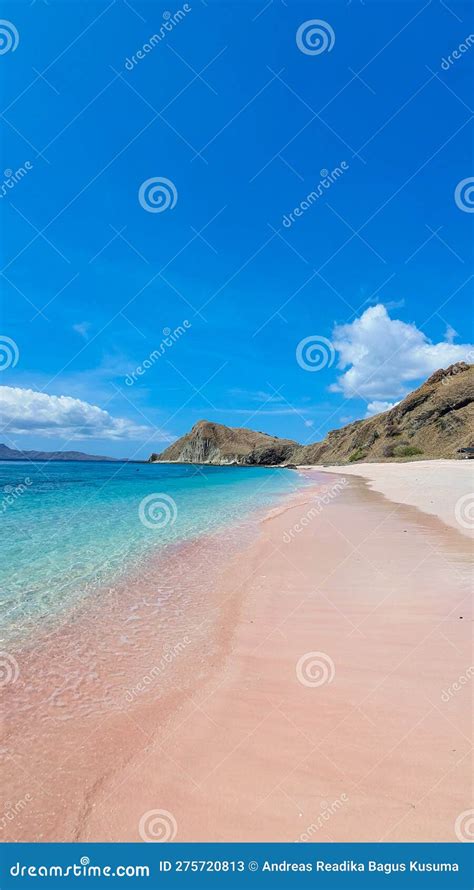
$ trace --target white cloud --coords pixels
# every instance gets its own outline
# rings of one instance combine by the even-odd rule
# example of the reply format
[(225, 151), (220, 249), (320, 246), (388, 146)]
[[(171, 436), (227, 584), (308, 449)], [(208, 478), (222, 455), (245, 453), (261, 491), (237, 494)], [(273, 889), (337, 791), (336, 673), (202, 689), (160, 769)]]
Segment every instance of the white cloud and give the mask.
[(117, 440), (126, 439), (139, 440), (148, 438), (152, 432), (152, 428), (145, 425), (138, 425), (127, 419), (113, 416), (97, 406), (73, 397), (49, 395), (45, 393), (17, 387), (0, 386), (0, 413), (2, 428), (6, 427), (11, 434), (34, 433), (50, 436), (65, 436), (72, 440), (95, 438)]
[(284, 401), (283, 397), (276, 391), (272, 393), (262, 390), (254, 391), (236, 388), (230, 389), (230, 395), (234, 397), (240, 397), (250, 401), (259, 403), (280, 402)]
[(291, 406), (283, 408), (260, 409), (253, 406), (239, 409), (226, 407), (224, 408), (214, 407), (215, 412), (239, 415), (264, 416), (262, 415), (281, 416), (297, 415), (302, 416), (303, 411), (307, 413), (305, 409), (300, 409)]
[(403, 308), (405, 305), (405, 299), (382, 301), (376, 296), (367, 299), (364, 303), (373, 306), (383, 304), (388, 311), (399, 308)]
[(400, 402), (378, 401), (376, 400), (371, 402), (367, 406), (366, 417), (368, 418), (389, 410)]
[(73, 330), (77, 333), (87, 341), (89, 338), (88, 333), (91, 326), (91, 323), (87, 321), (84, 321), (73, 325)]
[(453, 343), (455, 339), (458, 335), (456, 331), (452, 326), (448, 324), (446, 328), (444, 340), (449, 343)]
[(413, 383), (422, 381), (436, 370), (462, 360), (472, 362), (474, 357), (474, 344), (456, 344), (452, 342), (454, 332), (448, 328), (446, 339), (435, 344), (414, 324), (390, 318), (385, 305), (379, 304), (368, 309), (351, 324), (336, 326), (333, 333), (333, 344), (339, 355), (338, 367), (344, 371), (330, 390), (342, 392), (346, 398), (361, 397), (374, 401), (399, 399), (413, 388)]

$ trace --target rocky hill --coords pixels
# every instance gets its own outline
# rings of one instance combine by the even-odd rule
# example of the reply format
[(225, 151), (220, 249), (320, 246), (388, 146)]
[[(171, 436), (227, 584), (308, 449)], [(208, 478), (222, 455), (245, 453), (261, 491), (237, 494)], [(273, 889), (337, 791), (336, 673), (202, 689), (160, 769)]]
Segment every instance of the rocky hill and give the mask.
[(297, 444), (294, 440), (281, 439), (259, 432), (243, 428), (234, 428), (202, 420), (195, 424), (189, 433), (179, 439), (160, 454), (151, 454), (150, 462), (162, 461), (188, 463), (233, 464), (267, 464), (282, 463), (286, 461)]
[(474, 446), (474, 366), (462, 362), (436, 372), (422, 385), (392, 409), (368, 419), (358, 421), (329, 433), (323, 441), (303, 446), (286, 439), (279, 439), (260, 432), (203, 421), (199, 421), (190, 432), (160, 454), (153, 454), (149, 460), (197, 463), (259, 465), (284, 464), (332, 464), (362, 461), (386, 461), (421, 458), (430, 459), (459, 457), (457, 449)]
[(368, 419), (355, 422), (340, 429), (331, 431), (323, 441), (305, 446), (296, 447), (291, 457), (291, 462), (299, 464), (329, 464), (362, 461), (381, 461), (405, 458), (457, 458), (457, 449), (474, 445), (474, 366), (462, 362), (437, 371), (423, 384), (392, 409)]

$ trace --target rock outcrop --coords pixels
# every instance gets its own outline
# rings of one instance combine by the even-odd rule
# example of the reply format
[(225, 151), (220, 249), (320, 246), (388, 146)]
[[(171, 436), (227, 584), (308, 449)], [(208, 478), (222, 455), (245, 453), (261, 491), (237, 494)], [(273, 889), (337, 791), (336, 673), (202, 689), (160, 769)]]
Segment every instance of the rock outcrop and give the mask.
[(189, 433), (179, 439), (160, 454), (151, 454), (150, 462), (160, 461), (186, 463), (231, 464), (247, 464), (264, 465), (284, 462), (285, 456), (298, 444), (292, 440), (280, 439), (267, 434), (243, 428), (232, 428), (224, 425), (202, 420), (195, 424)]

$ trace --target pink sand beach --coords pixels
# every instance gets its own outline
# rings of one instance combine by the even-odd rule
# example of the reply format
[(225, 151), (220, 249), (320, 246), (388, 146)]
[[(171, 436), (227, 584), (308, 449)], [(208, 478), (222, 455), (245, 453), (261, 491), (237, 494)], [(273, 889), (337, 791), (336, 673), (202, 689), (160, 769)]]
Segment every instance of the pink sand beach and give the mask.
[[(194, 607), (182, 611), (171, 596), (164, 615), (134, 589), (115, 591), (90, 613), (78, 611), (68, 626), (48, 633), (42, 644), (23, 653), (21, 678), (6, 690), (9, 713), (3, 721), (1, 779), (6, 804), (1, 823), (4, 841), (131, 841), (167, 839), (185, 841), (459, 841), (459, 816), (472, 806), (472, 746), (469, 714), (472, 692), (471, 542), (457, 521), (447, 522), (446, 499), (433, 485), (428, 511), (426, 482), (406, 495), (406, 474), (422, 471), (391, 465), (390, 491), (357, 467), (355, 476), (338, 467), (331, 473), (310, 470), (315, 485), (254, 525), (253, 539), (228, 556), (216, 542), (197, 542), (176, 553), (181, 579), (199, 581)], [(431, 462), (431, 472), (460, 498), (472, 489), (472, 473), (450, 462)], [(139, 627), (129, 658), (117, 663), (117, 640), (133, 602)]]

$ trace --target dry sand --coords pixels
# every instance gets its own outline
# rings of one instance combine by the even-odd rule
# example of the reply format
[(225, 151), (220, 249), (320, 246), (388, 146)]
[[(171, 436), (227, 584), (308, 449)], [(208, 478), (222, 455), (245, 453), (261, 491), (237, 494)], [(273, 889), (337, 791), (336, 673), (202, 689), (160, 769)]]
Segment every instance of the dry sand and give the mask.
[(381, 493), (394, 502), (412, 505), (429, 514), (439, 517), (447, 524), (471, 537), (474, 530), (474, 461), (464, 460), (424, 460), (420, 461), (397, 463), (359, 463), (355, 465), (340, 467), (317, 467), (320, 472), (340, 473), (359, 476), (368, 481), (371, 489)]
[[(471, 808), (472, 751), (469, 710), (472, 689), (471, 648), (470, 543), (459, 530), (406, 504), (395, 504), (347, 473), (348, 484), (340, 485), (341, 474), (327, 477), (327, 490), (321, 500), (321, 476), (314, 474), (315, 488), (263, 522), (255, 543), (226, 566), (208, 600), (218, 614), (204, 672), (195, 670), (196, 655), (191, 646), (170, 665), (171, 691), (157, 696), (152, 687), (123, 711), (89, 727), (80, 724), (55, 727), (47, 790), (37, 781), (29, 784), (35, 798), (9, 828), (15, 840), (37, 840), (42, 826), (42, 840), (135, 841), (154, 835), (179, 841), (456, 841), (464, 828), (464, 812)], [(64, 733), (76, 735), (74, 754), (63, 764)], [(33, 756), (28, 748), (13, 759), (28, 776)], [(405, 480), (409, 467), (388, 469)], [(446, 479), (451, 469), (438, 465), (438, 474)], [(193, 640), (192, 623), (185, 630)]]
[(220, 578), (219, 597), (227, 601), (220, 653), (204, 687), (195, 688), (168, 724), (162, 739), (151, 739), (148, 753), (100, 795), (84, 836), (88, 839), (137, 839), (136, 826), (143, 813), (161, 808), (172, 813), (178, 826), (176, 840), (454, 841), (457, 816), (471, 807), (471, 752), (469, 711), (471, 675), (470, 546), (460, 533), (408, 506), (395, 506), (357, 480), (353, 480), (314, 512), (315, 499), (289, 508), (265, 522), (260, 540)]

